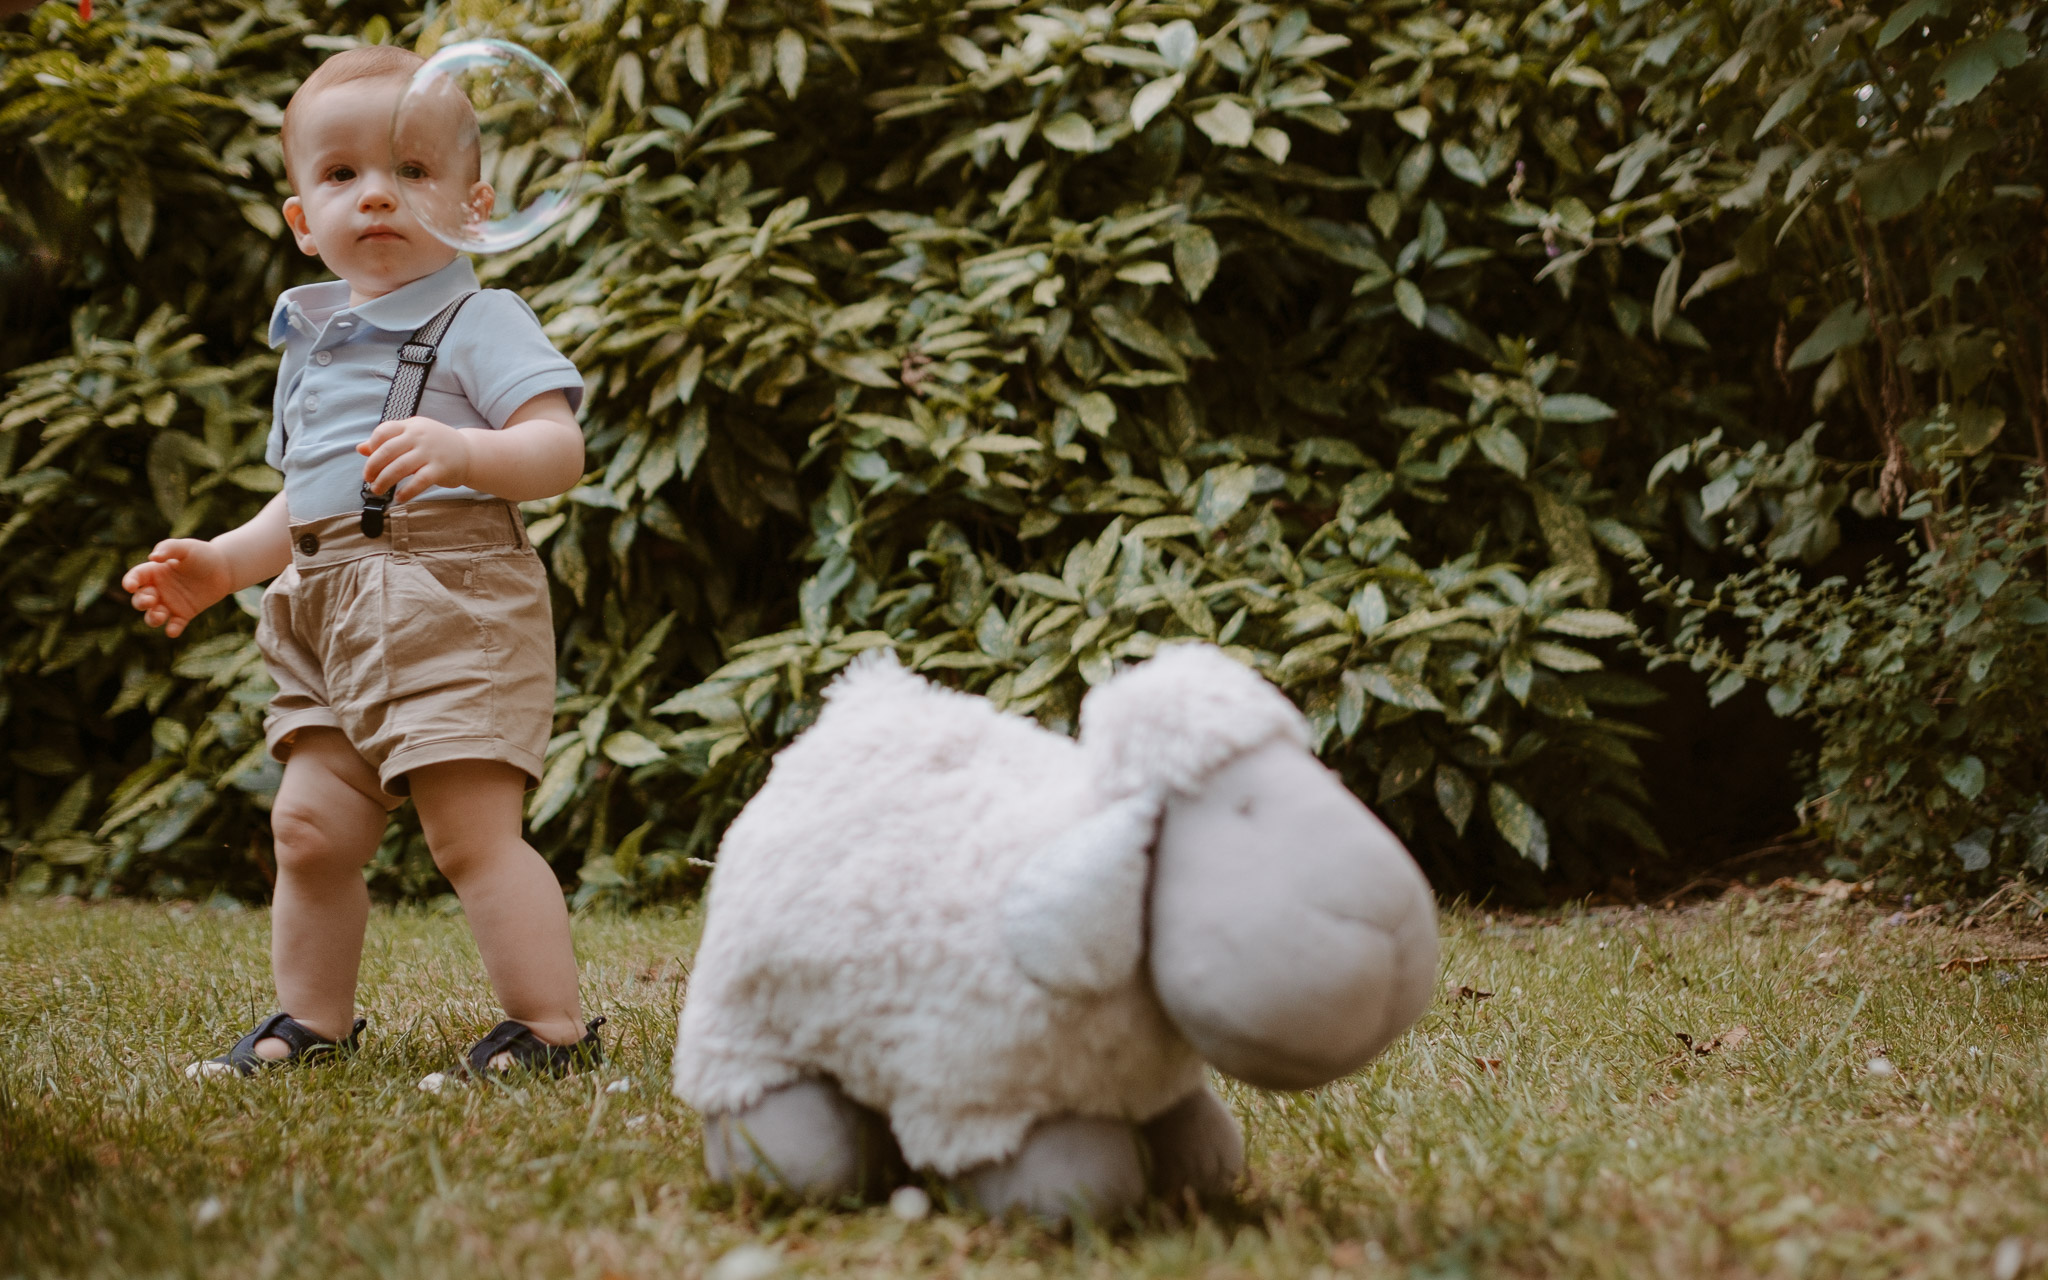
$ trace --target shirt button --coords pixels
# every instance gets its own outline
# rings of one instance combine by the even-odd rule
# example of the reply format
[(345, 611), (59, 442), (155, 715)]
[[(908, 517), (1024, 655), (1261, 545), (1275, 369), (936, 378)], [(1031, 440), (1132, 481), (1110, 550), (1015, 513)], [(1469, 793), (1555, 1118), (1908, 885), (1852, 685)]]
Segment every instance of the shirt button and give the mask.
[(319, 549), (319, 540), (315, 535), (308, 533), (301, 536), (297, 542), (298, 549), (307, 556), (315, 555)]
[(305, 412), (310, 413), (316, 410), (318, 406), (318, 398), (317, 393), (308, 393), (305, 401), (304, 408)]
[(324, 366), (331, 364), (333, 357), (330, 351), (323, 350), (316, 353), (313, 360), (319, 365)]

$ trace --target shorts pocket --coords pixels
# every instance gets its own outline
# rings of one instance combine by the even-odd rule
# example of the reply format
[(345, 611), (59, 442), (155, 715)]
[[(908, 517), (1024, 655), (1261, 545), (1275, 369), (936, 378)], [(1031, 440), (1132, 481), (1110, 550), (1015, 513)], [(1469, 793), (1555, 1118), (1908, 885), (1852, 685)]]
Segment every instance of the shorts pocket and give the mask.
[(461, 562), (392, 556), (384, 561), (383, 635), (384, 679), (388, 699), (393, 705), (415, 699), (432, 705), (423, 708), (425, 723), (393, 706), (391, 715), (407, 719), (408, 737), (415, 731), (437, 735), (486, 734), (494, 731), (495, 718), (492, 669), (495, 662), (490, 632), (459, 591), (451, 590), (440, 574), (452, 572), (460, 582)]

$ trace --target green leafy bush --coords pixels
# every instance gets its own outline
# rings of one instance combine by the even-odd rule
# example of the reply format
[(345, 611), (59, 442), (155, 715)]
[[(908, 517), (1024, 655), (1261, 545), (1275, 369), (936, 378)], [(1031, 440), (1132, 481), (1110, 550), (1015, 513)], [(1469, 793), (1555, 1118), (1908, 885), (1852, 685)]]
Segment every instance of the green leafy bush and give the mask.
[[(1659, 462), (1650, 484), (1678, 494), (1678, 517), (1700, 547), (1743, 549), (1756, 564), (1701, 596), (1691, 570), (1649, 570), (1652, 595), (1675, 606), (1674, 630), (1655, 647), (1709, 675), (1717, 701), (1754, 679), (1765, 684), (1773, 711), (1810, 722), (1820, 739), (1806, 811), (1814, 829), (1876, 871), (1936, 880), (2040, 870), (2048, 860), (2048, 813), (2037, 734), (2042, 689), (2048, 688), (2048, 605), (2041, 600), (2041, 468), (2048, 464), (2047, 329), (2036, 283), (2048, 261), (2039, 223), (2045, 185), (2040, 109), (2048, 68), (2033, 47), (2031, 7), (1918, 1), (1881, 7), (1758, 6), (1711, 79), (1732, 87), (1754, 78), (1759, 94), (1722, 93), (1689, 151), (1674, 137), (1649, 144), (1691, 180), (1680, 220), (1731, 224), (1736, 251), (1685, 286), (1676, 261), (1664, 297), (1680, 304), (1742, 279), (1781, 315), (1769, 357), (1778, 380), (1823, 418), (1786, 449), (1761, 440), (1736, 450), (1712, 436)], [(1913, 529), (1895, 554), (1815, 580), (1791, 566), (1827, 562), (1839, 543), (1845, 503), (1863, 520)]]
[[(1402, 831), (1447, 888), (1596, 883), (1660, 849), (1634, 747), (1650, 687), (1619, 670), (1613, 573), (1683, 517), (1645, 486), (1653, 462), (1716, 425), (1745, 442), (1796, 437), (1757, 311), (1781, 303), (1731, 267), (1679, 294), (1688, 262), (1757, 262), (1739, 189), (1756, 171), (1775, 80), (1725, 72), (1730, 52), (1759, 39), (1788, 59), (1833, 6), (1686, 7), (1495, 0), (1469, 5), (1170, 3), (1076, 10), (1040, 3), (465, 3), (421, 13), (348, 1), (310, 16), (286, 0), (123, 4), (87, 29), (52, 6), (0, 29), (0, 283), (9, 296), (6, 498), (10, 521), (5, 723), (46, 725), (1, 818), (23, 889), (248, 888), (262, 867), (265, 763), (250, 751), (265, 682), (232, 611), (177, 645), (147, 635), (106, 589), (112, 572), (172, 526), (222, 528), (262, 498), (249, 451), (265, 400), (254, 328), (275, 290), (309, 273), (277, 235), (277, 108), (320, 51), (365, 38), (431, 45), (471, 32), (509, 35), (554, 61), (587, 104), (602, 182), (582, 212), (527, 248), (480, 264), (490, 282), (521, 288), (589, 378), (590, 475), (528, 518), (554, 574), (564, 693), (533, 820), (537, 842), (591, 899), (633, 900), (687, 889), (774, 750), (813, 715), (820, 686), (859, 651), (888, 646), (917, 668), (1060, 726), (1111, 667), (1182, 635), (1224, 643), (1301, 700), (1330, 762)], [(398, 825), (375, 868), (383, 892), (429, 893), (436, 882), (411, 829)], [(203, 340), (169, 376), (143, 361), (179, 323)], [(1839, 270), (1795, 238), (1814, 279), (1836, 288)], [(68, 345), (48, 316), (95, 316)]]

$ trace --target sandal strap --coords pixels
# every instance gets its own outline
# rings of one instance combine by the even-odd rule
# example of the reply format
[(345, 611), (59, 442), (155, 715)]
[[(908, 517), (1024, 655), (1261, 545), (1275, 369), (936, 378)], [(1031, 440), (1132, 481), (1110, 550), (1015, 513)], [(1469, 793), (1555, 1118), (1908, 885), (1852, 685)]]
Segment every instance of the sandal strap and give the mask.
[(513, 1020), (502, 1021), (466, 1052), (464, 1062), (465, 1071), (476, 1078), (501, 1074), (489, 1065), (501, 1054), (510, 1054), (515, 1068), (561, 1077), (574, 1070), (602, 1065), (604, 1058), (597, 1031), (608, 1019), (599, 1017), (587, 1022), (585, 1037), (572, 1045), (554, 1045), (539, 1039), (527, 1025)]
[[(356, 1018), (348, 1036), (341, 1040), (333, 1040), (320, 1035), (283, 1011), (271, 1015), (246, 1034), (222, 1057), (212, 1060), (226, 1063), (242, 1075), (252, 1075), (258, 1069), (288, 1063), (309, 1062), (330, 1056), (344, 1049), (353, 1050), (366, 1023), (366, 1019)], [(290, 1052), (282, 1059), (265, 1059), (254, 1051), (260, 1041), (274, 1038), (283, 1042)]]

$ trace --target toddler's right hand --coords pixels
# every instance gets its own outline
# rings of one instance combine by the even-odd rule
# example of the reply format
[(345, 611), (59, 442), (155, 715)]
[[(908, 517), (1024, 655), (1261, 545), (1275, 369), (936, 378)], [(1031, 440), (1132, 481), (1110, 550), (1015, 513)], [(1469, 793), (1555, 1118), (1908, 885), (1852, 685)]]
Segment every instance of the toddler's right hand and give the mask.
[(156, 545), (147, 561), (131, 568), (122, 578), (121, 586), (131, 594), (131, 602), (150, 626), (164, 626), (167, 636), (177, 637), (198, 614), (231, 593), (233, 585), (226, 555), (209, 541), (193, 539), (168, 539)]

